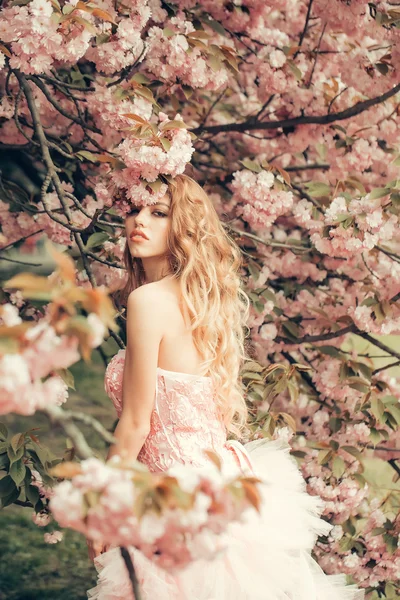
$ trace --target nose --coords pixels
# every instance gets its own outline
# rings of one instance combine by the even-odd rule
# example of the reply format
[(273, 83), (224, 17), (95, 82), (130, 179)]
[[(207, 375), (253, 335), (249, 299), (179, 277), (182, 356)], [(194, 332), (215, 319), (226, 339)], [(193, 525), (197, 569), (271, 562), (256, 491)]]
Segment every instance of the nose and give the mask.
[(146, 222), (146, 218), (144, 215), (144, 208), (142, 208), (142, 210), (135, 215), (135, 226), (142, 227), (143, 227), (145, 220)]

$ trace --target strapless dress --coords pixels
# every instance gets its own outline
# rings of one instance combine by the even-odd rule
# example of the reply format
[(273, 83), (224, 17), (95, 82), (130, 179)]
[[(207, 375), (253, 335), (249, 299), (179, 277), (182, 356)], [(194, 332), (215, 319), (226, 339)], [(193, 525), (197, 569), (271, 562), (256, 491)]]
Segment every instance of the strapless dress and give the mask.
[[(143, 600), (363, 600), (364, 592), (351, 585), (346, 585), (345, 576), (326, 576), (312, 557), (311, 552), (318, 535), (328, 535), (332, 526), (319, 517), (324, 507), (320, 499), (307, 493), (303, 479), (295, 461), (289, 454), (289, 446), (279, 441), (256, 440), (243, 445), (237, 441), (227, 440), (226, 431), (217, 407), (211, 378), (157, 368), (155, 400), (151, 418), (150, 432), (137, 458), (153, 472), (165, 471), (178, 464), (191, 465), (193, 469), (206, 467), (209, 459), (203, 450), (211, 449), (218, 454), (226, 471), (252, 473), (262, 480), (260, 487), (262, 502), (261, 511), (247, 511), (245, 521), (232, 523), (229, 528), (229, 545), (226, 552), (212, 561), (200, 560), (193, 562), (185, 569), (172, 574), (157, 566), (133, 547), (129, 548), (140, 583)], [(86, 593), (91, 600), (134, 600), (126, 568), (118, 548), (112, 548), (94, 559), (98, 574), (98, 584)], [(108, 365), (105, 377), (105, 389), (120, 416), (122, 408), (122, 380), (125, 352), (121, 349)]]

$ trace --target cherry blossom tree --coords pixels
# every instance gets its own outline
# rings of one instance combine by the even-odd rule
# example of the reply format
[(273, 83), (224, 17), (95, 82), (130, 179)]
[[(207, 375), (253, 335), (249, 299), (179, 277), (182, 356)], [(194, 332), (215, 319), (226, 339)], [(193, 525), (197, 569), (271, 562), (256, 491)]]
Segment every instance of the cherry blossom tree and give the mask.
[[(202, 184), (211, 197), (225, 227), (244, 251), (243, 279), (252, 303), (250, 326), (252, 360), (243, 369), (242, 380), (252, 419), (252, 437), (289, 437), (310, 491), (326, 500), (325, 517), (336, 525), (329, 538), (320, 538), (314, 552), (327, 573), (346, 571), (358, 585), (365, 587), (371, 599), (396, 597), (399, 592), (399, 496), (395, 486), (400, 474), (400, 382), (391, 368), (400, 364), (400, 354), (383, 336), (400, 333), (399, 143), (398, 136), (400, 89), (400, 8), (393, 2), (354, 0), (242, 0), (238, 2), (200, 0), (96, 1), (21, 0), (4, 2), (0, 19), (1, 135), (0, 259), (11, 261), (9, 250), (21, 246), (27, 251), (43, 236), (63, 246), (75, 260), (74, 286), (93, 293), (107, 284), (113, 291), (124, 282), (122, 220), (132, 203), (149, 205), (165, 193), (168, 179), (185, 171)], [(72, 364), (77, 342), (49, 330), (49, 320), (42, 335), (50, 349), (54, 335), (70, 347), (69, 365), (55, 363), (43, 372), (34, 362), (40, 343), (32, 332), (30, 356), (3, 344), (0, 371), (6, 373), (5, 386), (25, 386), (34, 373), (38, 393), (16, 406), (10, 389), (2, 412), (60, 411), (67, 394), (56, 373)], [(24, 328), (27, 314), (40, 326), (46, 309), (30, 312), (30, 295), (21, 296), (19, 281), (8, 287), (1, 315), (6, 327)], [(95, 348), (109, 334), (123, 347), (124, 333), (94, 312), (85, 310), (85, 347)], [(385, 494), (379, 494), (365, 474), (365, 464), (371, 457), (392, 469), (394, 480)], [(15, 476), (11, 471), (6, 503), (17, 502)], [(384, 366), (375, 366), (376, 356), (388, 359)], [(33, 477), (27, 489), (36, 488), (41, 483)], [(28, 498), (40, 514), (43, 507)]]

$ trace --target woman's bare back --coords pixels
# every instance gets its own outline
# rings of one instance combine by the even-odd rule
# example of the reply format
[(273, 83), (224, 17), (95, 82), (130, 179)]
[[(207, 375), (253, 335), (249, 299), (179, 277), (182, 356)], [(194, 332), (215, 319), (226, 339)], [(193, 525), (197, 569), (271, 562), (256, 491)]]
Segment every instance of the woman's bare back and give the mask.
[(158, 362), (158, 366), (163, 369), (183, 373), (200, 374), (201, 359), (194, 344), (192, 333), (189, 328), (189, 318), (185, 309), (180, 301), (180, 292), (179, 283), (176, 279), (166, 278), (148, 285), (156, 286), (159, 293), (160, 301), (163, 306), (163, 311), (166, 314), (165, 327), (159, 350)]

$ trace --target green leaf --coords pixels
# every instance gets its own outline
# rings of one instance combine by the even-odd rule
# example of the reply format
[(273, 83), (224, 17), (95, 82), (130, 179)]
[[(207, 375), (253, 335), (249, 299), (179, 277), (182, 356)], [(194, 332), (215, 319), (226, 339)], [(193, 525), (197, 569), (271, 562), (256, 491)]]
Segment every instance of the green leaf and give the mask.
[(69, 369), (59, 369), (55, 371), (57, 375), (59, 375), (64, 382), (68, 387), (69, 388), (75, 390), (76, 388), (75, 389), (74, 377), (72, 373)]
[(265, 299), (274, 303), (275, 305), (276, 303), (276, 296), (274, 292), (270, 289), (266, 289), (262, 291), (261, 294)]
[(380, 398), (374, 397), (371, 400), (371, 411), (377, 420), (381, 422), (383, 418), (384, 410), (385, 412), (385, 407), (383, 403)]
[(251, 158), (246, 158), (243, 160), (239, 161), (244, 167), (256, 173), (260, 173), (262, 170), (262, 168), (258, 162), (250, 159)]
[(98, 161), (98, 155), (88, 151), (80, 151), (76, 153), (76, 156), (80, 159), (85, 159), (89, 161), (94, 163)]
[[(33, 441), (32, 442), (34, 448), (33, 459), (34, 457), (35, 453), (38, 460), (43, 467), (46, 468), (47, 463), (51, 462), (51, 461), (53, 457), (48, 454), (50, 454), (47, 448), (45, 448)], [(30, 454), (32, 454), (32, 451), (30, 451)]]
[(331, 190), (330, 191), (330, 186), (324, 183), (320, 182), (309, 182), (305, 184), (305, 185), (310, 196), (318, 198), (319, 197), (329, 197)]
[(139, 96), (149, 101), (150, 102), (155, 103), (155, 101), (154, 96), (152, 91), (146, 87), (142, 86), (143, 87), (137, 87), (134, 91), (135, 95)]
[(163, 183), (160, 179), (158, 179), (153, 182), (149, 183), (147, 183), (147, 186), (151, 188), (154, 193), (158, 193)]
[(0, 471), (3, 470), (4, 470), (8, 471), (10, 463), (9, 458), (7, 453), (5, 453), (0, 455)]
[(324, 354), (326, 354), (332, 357), (337, 358), (341, 357), (342, 355), (340, 351), (340, 350), (333, 346), (327, 346), (320, 346), (316, 347), (317, 350)]
[(20, 486), (24, 479), (26, 470), (25, 466), (22, 460), (23, 459), (20, 459), (12, 464), (10, 468), (10, 472), (9, 473), (16, 485), (16, 486)]
[(373, 444), (376, 445), (381, 441), (381, 436), (376, 428), (371, 428), (370, 434), (370, 438)]
[(297, 340), (299, 336), (299, 328), (294, 322), (288, 321), (286, 321), (282, 323), (282, 329), (290, 339), (292, 339)]
[(339, 456), (337, 456), (333, 459), (332, 466), (332, 471), (334, 476), (338, 479), (344, 474), (346, 467), (344, 460)]
[(396, 421), (397, 425), (399, 425), (400, 427), (400, 409), (399, 407), (395, 405), (390, 405), (392, 406), (389, 406), (385, 409), (392, 415)]
[(337, 417), (331, 417), (329, 420), (329, 427), (332, 433), (336, 433), (337, 432), (341, 429), (342, 423), (342, 419), (341, 419)]
[(294, 60), (289, 59), (287, 62), (287, 65), (288, 63), (290, 69), (295, 77), (297, 81), (301, 81), (303, 77), (302, 73), (301, 71), (293, 61)]
[(109, 236), (107, 233), (103, 232), (95, 232), (89, 237), (85, 247), (87, 248), (85, 249), (90, 249), (101, 246), (107, 241), (109, 240)]
[(208, 26), (212, 29), (217, 33), (223, 36), (228, 37), (228, 33), (227, 32), (221, 24), (217, 21), (213, 19), (209, 19), (205, 21), (204, 20), (204, 24)]
[(264, 367), (262, 366), (258, 363), (254, 361), (249, 361), (244, 363), (244, 370), (258, 373), (261, 373), (262, 372)]
[(186, 129), (189, 127), (183, 121), (177, 120), (173, 120), (168, 122), (164, 125), (164, 123), (160, 128), (163, 132), (179, 128), (182, 129)]
[(6, 441), (8, 436), (8, 430), (5, 424), (1, 422), (0, 423), (0, 440)]
[(2, 498), (7, 496), (14, 490), (15, 486), (15, 484), (13, 480), (10, 475), (7, 475), (1, 479), (0, 482), (0, 497)]
[(167, 27), (163, 29), (163, 33), (164, 37), (170, 38), (176, 35), (176, 32), (170, 28)]
[(171, 146), (171, 141), (164, 137), (161, 137), (159, 140), (162, 145), (165, 152), (167, 152), (170, 150)]
[(142, 73), (138, 72), (131, 77), (131, 80), (133, 80), (138, 83), (142, 85), (146, 85), (150, 83), (151, 81), (147, 76)]
[(30, 485), (26, 487), (26, 493), (27, 499), (31, 502), (34, 507), (38, 501), (40, 497), (38, 488), (36, 486)]
[(323, 465), (327, 464), (332, 457), (333, 453), (331, 449), (323, 449), (325, 450), (320, 450), (318, 454), (318, 464)]
[(187, 100), (189, 100), (193, 94), (194, 92), (193, 88), (191, 86), (185, 85), (182, 84), (181, 87), (184, 95)]
[(369, 197), (370, 200), (381, 198), (389, 194), (390, 194), (390, 188), (386, 188), (381, 187), (383, 188), (376, 188), (370, 192)]
[(2, 506), (3, 508), (12, 504), (17, 500), (20, 494), (20, 489), (16, 487), (14, 487), (13, 491), (7, 496), (2, 497)]
[(7, 454), (10, 461), (10, 465), (22, 458), (22, 455), (23, 457), (25, 451), (25, 447), (21, 445), (15, 453), (12, 447), (13, 446), (9, 446), (7, 450)]
[(358, 363), (358, 367), (363, 376), (370, 381), (372, 376), (373, 370), (367, 365), (363, 363)]
[(14, 435), (11, 439), (11, 446), (15, 453), (16, 453), (19, 448), (24, 444), (25, 440), (25, 434), (23, 433), (19, 433)]
[(359, 460), (361, 460), (362, 456), (361, 452), (356, 448), (351, 446), (343, 446), (341, 449), (347, 452), (358, 459)]
[(357, 381), (353, 381), (355, 382), (349, 383), (349, 385), (350, 387), (359, 391), (363, 393), (367, 393), (369, 391), (370, 387), (366, 383)]
[(383, 535), (383, 538), (386, 544), (389, 554), (393, 554), (397, 549), (397, 537), (394, 536), (388, 533), (387, 533)]

